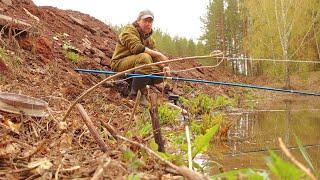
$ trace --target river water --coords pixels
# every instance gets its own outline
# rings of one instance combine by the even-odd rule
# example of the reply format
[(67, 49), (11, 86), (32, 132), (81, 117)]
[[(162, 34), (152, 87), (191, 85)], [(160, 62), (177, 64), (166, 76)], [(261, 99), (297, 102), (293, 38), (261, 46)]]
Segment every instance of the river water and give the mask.
[(309, 154), (312, 162), (316, 169), (320, 171), (320, 98), (317, 97), (306, 100), (292, 100), (265, 102), (261, 103), (253, 110), (242, 110), (238, 112), (226, 114), (226, 118), (234, 124), (228, 132), (226, 140), (220, 141), (216, 141), (209, 150), (208, 155), (209, 161), (207, 161), (209, 169), (209, 174), (215, 174), (219, 172), (219, 165), (225, 171), (243, 168), (252, 168), (267, 169), (266, 162), (266, 158), (269, 154), (268, 150), (272, 149), (285, 160), (286, 158), (279, 149), (279, 143), (278, 139), (280, 136), (286, 145), (297, 159), (304, 164), (307, 164), (300, 153), (296, 142), (295, 135), (299, 138)]

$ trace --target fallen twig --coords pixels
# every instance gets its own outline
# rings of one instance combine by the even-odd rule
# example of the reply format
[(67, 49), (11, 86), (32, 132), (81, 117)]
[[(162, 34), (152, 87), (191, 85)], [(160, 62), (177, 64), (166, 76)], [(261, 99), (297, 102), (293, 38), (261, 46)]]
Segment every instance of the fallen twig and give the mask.
[(311, 169), (306, 168), (303, 164), (296, 160), (295, 158), (290, 152), (285, 145), (282, 140), (282, 138), (278, 138), (280, 147), (281, 149), (290, 160), (296, 165), (304, 172), (313, 180), (317, 180), (316, 179), (315, 175), (312, 174), (310, 170)]
[(39, 135), (36, 128), (34, 126), (32, 122), (30, 123), (36, 137), (37, 137), (38, 139)]
[(131, 114), (129, 120), (128, 124), (125, 129), (124, 132), (124, 134), (126, 134), (128, 130), (131, 126), (134, 120), (135, 113), (140, 101), (141, 95), (141, 91), (138, 91), (135, 101), (135, 103)]
[(27, 9), (23, 8), (27, 15), (28, 15), (32, 18), (39, 22), (41, 20), (39, 18), (28, 11)]
[(14, 38), (23, 33), (26, 32), (32, 28), (33, 27), (29, 27), (25, 28), (24, 30), (22, 30), (14, 35), (13, 38)]
[(30, 171), (36, 168), (37, 167), (33, 167), (29, 168), (25, 168), (12, 170), (6, 171), (0, 171), (0, 175), (8, 174), (21, 173), (26, 171)]
[(90, 118), (81, 104), (77, 104), (77, 108), (79, 111), (84, 121), (93, 137), (97, 142), (101, 148), (103, 152), (107, 152), (108, 148), (107, 146), (96, 130), (96, 129)]
[(55, 176), (55, 180), (58, 180), (59, 178), (59, 173), (64, 160), (65, 160), (65, 157), (62, 158), (64, 159), (62, 159), (60, 164), (59, 165), (57, 170), (56, 171)]
[(48, 141), (48, 139), (44, 139), (40, 141), (36, 147), (34, 147), (28, 151), (28, 152), (23, 155), (22, 159), (27, 159), (34, 155), (35, 154), (43, 149), (45, 145)]
[(0, 19), (7, 20), (5, 21), (11, 22), (22, 25), (27, 26), (31, 26), (31, 25), (23, 21), (13, 18), (12, 17), (1, 14), (0, 15)]
[(118, 140), (117, 136), (118, 134), (116, 130), (109, 124), (101, 120), (100, 121), (106, 128), (115, 139)]

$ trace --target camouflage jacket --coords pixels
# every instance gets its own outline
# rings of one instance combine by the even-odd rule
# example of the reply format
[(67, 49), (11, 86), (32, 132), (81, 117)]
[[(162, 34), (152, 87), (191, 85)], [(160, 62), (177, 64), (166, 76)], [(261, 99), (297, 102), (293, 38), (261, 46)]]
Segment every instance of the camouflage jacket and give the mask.
[(121, 33), (114, 52), (112, 58), (113, 63), (116, 63), (116, 61), (123, 58), (132, 55), (134, 55), (145, 52), (145, 47), (147, 47), (151, 49), (155, 49), (155, 42), (152, 38), (151, 36), (152, 32), (146, 35), (143, 34), (139, 26), (135, 21), (133, 24), (131, 24), (127, 25)]

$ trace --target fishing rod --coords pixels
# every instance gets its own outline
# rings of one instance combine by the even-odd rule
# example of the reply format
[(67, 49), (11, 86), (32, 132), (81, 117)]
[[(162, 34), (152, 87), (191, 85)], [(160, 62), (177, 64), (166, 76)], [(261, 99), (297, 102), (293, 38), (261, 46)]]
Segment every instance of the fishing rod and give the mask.
[[(316, 92), (312, 92), (302, 91), (292, 90), (277, 88), (262, 86), (252, 85), (248, 84), (236, 83), (226, 82), (212, 81), (199, 79), (195, 79), (179, 77), (169, 77), (157, 75), (149, 74), (143, 74), (127, 73), (126, 76), (131, 77), (146, 77), (154, 79), (167, 79), (177, 81), (182, 81), (199, 83), (203, 83), (213, 85), (221, 85), (226, 86), (239, 87), (253, 89), (257, 89), (262, 90), (279, 92), (295, 94), (311, 96), (320, 96), (320, 93)], [(74, 71), (85, 73), (93, 73), (110, 75), (117, 74), (117, 72), (100, 70), (82, 69), (78, 69), (78, 68)]]

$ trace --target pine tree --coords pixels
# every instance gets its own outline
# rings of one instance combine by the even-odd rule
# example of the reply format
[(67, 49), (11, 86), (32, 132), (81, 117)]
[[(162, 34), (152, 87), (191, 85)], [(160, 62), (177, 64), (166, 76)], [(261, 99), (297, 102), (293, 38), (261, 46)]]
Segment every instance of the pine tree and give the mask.
[(216, 50), (220, 50), (224, 52), (225, 52), (225, 22), (224, 1), (225, 0), (211, 0), (208, 5), (207, 8), (207, 12), (206, 16), (202, 19), (202, 21), (204, 25), (203, 30), (204, 28), (204, 33), (201, 39), (204, 40), (210, 51)]

